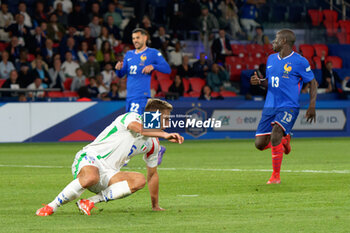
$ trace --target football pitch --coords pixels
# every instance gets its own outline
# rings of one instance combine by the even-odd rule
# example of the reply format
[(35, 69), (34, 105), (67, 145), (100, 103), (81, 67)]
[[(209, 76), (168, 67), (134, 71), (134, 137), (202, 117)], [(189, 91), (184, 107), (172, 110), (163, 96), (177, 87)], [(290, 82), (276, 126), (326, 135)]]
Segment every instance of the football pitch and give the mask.
[[(96, 205), (99, 209), (94, 209), (91, 216), (84, 216), (79, 213), (74, 201), (59, 208), (56, 213), (48, 217), (37, 217), (34, 212), (44, 203), (48, 203), (72, 180), (71, 167), (75, 153), (87, 143), (43, 143), (21, 144), (0, 144), (0, 232), (150, 232), (309, 232), (350, 232), (350, 138), (292, 139), (292, 153), (284, 156), (280, 185), (265, 185), (271, 174), (271, 150), (261, 152), (255, 149), (253, 140), (219, 140), (185, 141), (183, 145), (177, 145), (165, 142), (160, 143), (168, 148), (159, 170), (160, 182), (160, 206), (167, 210), (162, 212), (151, 212), (150, 199), (147, 187), (126, 198)], [(133, 158), (125, 170), (146, 173), (145, 166), (141, 155)], [(86, 190), (81, 197), (87, 197), (93, 194)]]

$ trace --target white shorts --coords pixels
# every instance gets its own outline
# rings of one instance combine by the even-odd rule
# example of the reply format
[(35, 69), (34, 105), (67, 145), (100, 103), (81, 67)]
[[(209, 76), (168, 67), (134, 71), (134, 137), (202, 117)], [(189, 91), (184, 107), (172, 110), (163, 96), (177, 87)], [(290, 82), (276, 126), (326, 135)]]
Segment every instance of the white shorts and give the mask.
[(72, 173), (75, 180), (81, 169), (85, 166), (93, 166), (98, 168), (99, 169), (99, 173), (100, 179), (98, 183), (88, 188), (91, 192), (98, 193), (107, 188), (110, 180), (115, 174), (119, 172), (119, 170), (113, 169), (105, 165), (104, 161), (97, 158), (98, 157), (94, 153), (90, 152), (79, 151), (76, 155), (74, 161), (72, 165)]

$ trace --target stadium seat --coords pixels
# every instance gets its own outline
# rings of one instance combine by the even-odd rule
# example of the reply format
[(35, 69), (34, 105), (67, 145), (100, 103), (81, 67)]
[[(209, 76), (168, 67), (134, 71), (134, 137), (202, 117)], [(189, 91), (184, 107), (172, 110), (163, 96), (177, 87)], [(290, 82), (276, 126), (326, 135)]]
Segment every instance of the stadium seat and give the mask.
[(231, 47), (233, 51), (233, 54), (239, 57), (240, 58), (244, 58), (248, 56), (248, 52), (245, 46), (246, 45), (236, 44), (232, 44)]
[(171, 70), (170, 77), (173, 81), (174, 79), (177, 74), (177, 70), (178, 69), (174, 68), (172, 69)]
[(333, 65), (333, 68), (342, 68), (342, 59), (340, 57), (334, 56), (328, 56), (325, 61), (327, 63), (329, 61), (331, 61)]
[(203, 87), (206, 83), (206, 81), (205, 80), (198, 77), (191, 77), (193, 78), (189, 78), (189, 81), (193, 92), (198, 92), (200, 93)]
[[(85, 79), (85, 84), (86, 86), (90, 84), (90, 79), (88, 78)], [(117, 83), (119, 82), (116, 81), (111, 82), (114, 83), (114, 82)], [(118, 80), (118, 79), (117, 78), (117, 80)]]
[(231, 91), (228, 91), (224, 90), (226, 91), (221, 91), (220, 94), (222, 97), (235, 97), (238, 95), (236, 93)]
[(347, 42), (347, 34), (344, 32), (338, 32), (336, 35), (337, 38), (339, 42), (339, 44), (346, 44)]
[(186, 78), (182, 78), (184, 89), (184, 93), (188, 93), (190, 89), (190, 83), (188, 79)]
[(339, 24), (338, 22), (326, 21), (324, 21), (324, 25), (326, 28), (327, 35), (331, 37), (334, 36), (336, 36), (337, 31), (338, 33), (338, 28)]
[(27, 60), (28, 62), (32, 62), (35, 58), (35, 55), (33, 54), (27, 54)]
[(211, 92), (211, 97), (215, 98), (220, 96), (220, 93), (216, 92)]
[(172, 85), (173, 81), (169, 79), (162, 79), (158, 80), (159, 82), (160, 88), (161, 86), (161, 91), (164, 92), (168, 92), (170, 86)]
[(4, 83), (6, 80), (7, 79), (0, 79), (0, 89)]
[(320, 57), (316, 56), (314, 56), (313, 59), (312, 59), (315, 65), (314, 64), (315, 67), (314, 68), (311, 66), (312, 69), (315, 69), (313, 68), (317, 69), (321, 69), (322, 68), (321, 59)]
[(158, 71), (154, 71), (156, 79), (159, 80), (166, 79), (170, 80), (170, 74), (168, 74), (162, 73)]
[(314, 44), (313, 46), (315, 50), (316, 54), (317, 55), (315, 56), (322, 57), (322, 51), (325, 51), (325, 56), (328, 56), (328, 46), (324, 44)]
[(314, 47), (312, 45), (306, 44), (300, 44), (299, 47), (299, 49), (303, 56), (307, 58), (311, 58), (314, 56), (315, 50), (314, 52)]
[(310, 9), (309, 8), (308, 13), (311, 19), (312, 26), (319, 26), (320, 24), (323, 20), (323, 12), (319, 10), (315, 9)]
[(71, 85), (73, 80), (72, 78), (66, 78), (66, 79), (63, 84), (64, 84), (64, 89), (66, 90), (70, 90), (71, 89)]
[(3, 52), (5, 50), (9, 43), (0, 42), (0, 52)]
[(200, 97), (200, 93), (202, 92), (191, 91), (190, 93), (189, 91), (189, 95), (188, 93), (189, 97), (196, 97), (196, 98)]
[(63, 97), (79, 97), (77, 92), (73, 91), (64, 91), (63, 93)]
[(64, 96), (63, 92), (57, 91), (49, 91), (51, 92), (47, 92), (47, 97), (52, 98), (60, 98), (64, 97)]
[(350, 33), (350, 21), (348, 20), (339, 20), (338, 23), (339, 23), (339, 27), (340, 27), (342, 32), (349, 33)]
[(155, 79), (151, 79), (151, 89), (153, 89), (157, 92), (159, 88), (159, 82)]
[(240, 79), (240, 75), (242, 70), (246, 69), (246, 65), (244, 61), (243, 60), (238, 58), (238, 59), (234, 57), (226, 57), (226, 63), (230, 72), (230, 80), (235, 81), (239, 81)]
[(263, 45), (263, 48), (266, 55), (270, 55), (270, 54), (274, 53), (272, 44), (267, 44)]
[(335, 10), (325, 9), (324, 11), (323, 9), (323, 13), (325, 20), (324, 18), (324, 22), (336, 22), (338, 19), (338, 14)]

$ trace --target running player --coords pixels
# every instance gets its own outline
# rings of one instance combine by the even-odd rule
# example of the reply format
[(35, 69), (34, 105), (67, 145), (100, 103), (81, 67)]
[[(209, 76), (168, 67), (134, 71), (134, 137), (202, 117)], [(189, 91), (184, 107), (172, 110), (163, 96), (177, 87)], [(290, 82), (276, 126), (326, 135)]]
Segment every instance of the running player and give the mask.
[(256, 148), (260, 150), (271, 148), (272, 152), (272, 158), (273, 172), (267, 184), (280, 183), (280, 169), (283, 157), (283, 153), (289, 154), (291, 150), (290, 141), (290, 133), (299, 113), (299, 93), (304, 83), (310, 83), (310, 103), (305, 116), (310, 123), (316, 120), (315, 108), (317, 92), (317, 82), (311, 69), (308, 60), (293, 51), (293, 46), (296, 39), (295, 35), (292, 30), (285, 29), (277, 32), (275, 40), (272, 43), (275, 54), (270, 55), (267, 60), (266, 79), (260, 79), (256, 73), (251, 77), (251, 85), (265, 85), (268, 89), (267, 95), (261, 119), (257, 129), (255, 143)]
[[(88, 199), (78, 200), (77, 205), (81, 212), (88, 215), (96, 203), (118, 199), (129, 195), (144, 187), (146, 182), (144, 175), (136, 172), (132, 172), (120, 171), (120, 168), (124, 165), (125, 161), (139, 154), (144, 154), (144, 160), (147, 165), (147, 180), (151, 198), (152, 208), (155, 211), (164, 210), (159, 206), (158, 199), (158, 188), (159, 186), (157, 168), (159, 145), (158, 137), (166, 139), (172, 142), (182, 144), (185, 139), (177, 133), (167, 133), (162, 130), (154, 131), (147, 131), (143, 130), (143, 125), (142, 118), (138, 113), (130, 112), (119, 116), (104, 130), (98, 136), (94, 141), (86, 146), (76, 154), (72, 167), (72, 172), (74, 180), (65, 187), (52, 202), (41, 208), (36, 211), (36, 215), (41, 216), (47, 216), (52, 214), (56, 211), (58, 207), (77, 198), (87, 189), (98, 194)], [(149, 99), (145, 109), (148, 111), (155, 111), (159, 110), (161, 114), (161, 126), (168, 125), (170, 112), (172, 108), (171, 104), (158, 99)]]
[[(135, 28), (132, 33), (132, 39), (135, 50), (131, 50), (126, 53), (123, 62), (118, 62), (115, 67), (117, 76), (121, 78), (127, 75), (127, 85), (126, 108), (126, 112), (136, 112), (142, 115), (148, 98), (150, 98), (151, 86), (150, 88), (151, 78), (151, 71), (156, 70), (165, 73), (170, 73), (171, 69), (169, 65), (158, 50), (147, 47), (148, 32), (141, 28)], [(158, 165), (162, 162), (162, 158), (165, 151), (165, 147), (161, 146)]]

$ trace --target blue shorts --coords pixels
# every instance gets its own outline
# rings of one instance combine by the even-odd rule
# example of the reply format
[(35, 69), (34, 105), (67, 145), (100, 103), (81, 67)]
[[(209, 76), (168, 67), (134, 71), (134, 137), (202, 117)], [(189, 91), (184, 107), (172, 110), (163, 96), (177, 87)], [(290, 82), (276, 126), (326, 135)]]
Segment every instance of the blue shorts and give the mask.
[(297, 108), (286, 108), (284, 109), (264, 109), (262, 113), (262, 117), (260, 121), (256, 132), (256, 136), (268, 135), (271, 134), (273, 125), (278, 124), (283, 130), (285, 135), (288, 135), (291, 131), (297, 118), (299, 113), (299, 109)]
[(126, 101), (126, 112), (135, 112), (141, 115), (144, 113), (144, 110), (147, 103), (148, 98), (144, 97), (145, 98), (141, 97), (142, 98), (128, 99)]

